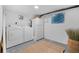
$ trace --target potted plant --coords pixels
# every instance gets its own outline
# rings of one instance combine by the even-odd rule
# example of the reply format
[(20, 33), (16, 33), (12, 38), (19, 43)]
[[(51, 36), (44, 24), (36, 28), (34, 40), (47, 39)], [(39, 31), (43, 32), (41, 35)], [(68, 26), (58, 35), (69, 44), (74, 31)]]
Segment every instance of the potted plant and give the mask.
[(69, 29), (68, 31), (67, 29), (68, 38), (69, 36), (68, 43), (68, 48), (69, 52), (73, 52), (71, 53), (75, 52), (79, 52), (79, 30), (75, 30)]

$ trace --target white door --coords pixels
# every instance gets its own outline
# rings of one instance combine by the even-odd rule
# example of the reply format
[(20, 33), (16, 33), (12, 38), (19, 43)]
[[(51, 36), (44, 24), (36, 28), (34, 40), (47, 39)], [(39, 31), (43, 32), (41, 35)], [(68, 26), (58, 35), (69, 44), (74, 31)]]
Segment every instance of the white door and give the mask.
[(43, 20), (39, 19), (41, 18), (38, 18), (34, 19), (34, 20), (32, 24), (33, 26), (33, 38), (34, 40), (38, 40), (42, 38), (43, 38)]

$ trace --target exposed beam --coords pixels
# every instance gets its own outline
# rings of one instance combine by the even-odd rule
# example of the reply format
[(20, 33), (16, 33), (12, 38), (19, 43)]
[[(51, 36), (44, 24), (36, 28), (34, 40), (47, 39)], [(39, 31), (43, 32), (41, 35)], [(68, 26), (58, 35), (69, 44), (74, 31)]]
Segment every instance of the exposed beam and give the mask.
[(64, 8), (57, 10), (46, 13), (40, 15), (41, 18), (43, 16), (46, 15), (57, 12), (63, 11), (75, 8), (78, 8), (79, 6), (79, 5), (74, 5), (76, 6), (67, 7), (69, 8)]

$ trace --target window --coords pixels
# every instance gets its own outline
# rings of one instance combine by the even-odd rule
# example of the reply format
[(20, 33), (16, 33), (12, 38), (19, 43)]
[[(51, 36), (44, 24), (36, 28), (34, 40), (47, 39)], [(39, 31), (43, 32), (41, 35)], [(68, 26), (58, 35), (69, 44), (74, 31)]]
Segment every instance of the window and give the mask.
[(57, 24), (60, 23), (64, 23), (64, 13), (60, 13), (56, 14), (52, 17), (51, 21), (52, 25), (53, 23)]

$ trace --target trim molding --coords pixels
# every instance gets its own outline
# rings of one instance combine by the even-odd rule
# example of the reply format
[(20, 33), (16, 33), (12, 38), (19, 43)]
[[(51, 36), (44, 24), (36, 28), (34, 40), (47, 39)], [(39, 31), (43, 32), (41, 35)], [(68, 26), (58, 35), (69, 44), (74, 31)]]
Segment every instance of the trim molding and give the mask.
[(57, 12), (63, 11), (75, 8), (78, 8), (79, 6), (79, 5), (74, 5), (76, 6), (67, 7), (69, 8), (64, 8), (57, 10), (46, 13), (40, 15), (41, 18), (43, 16), (46, 15)]

